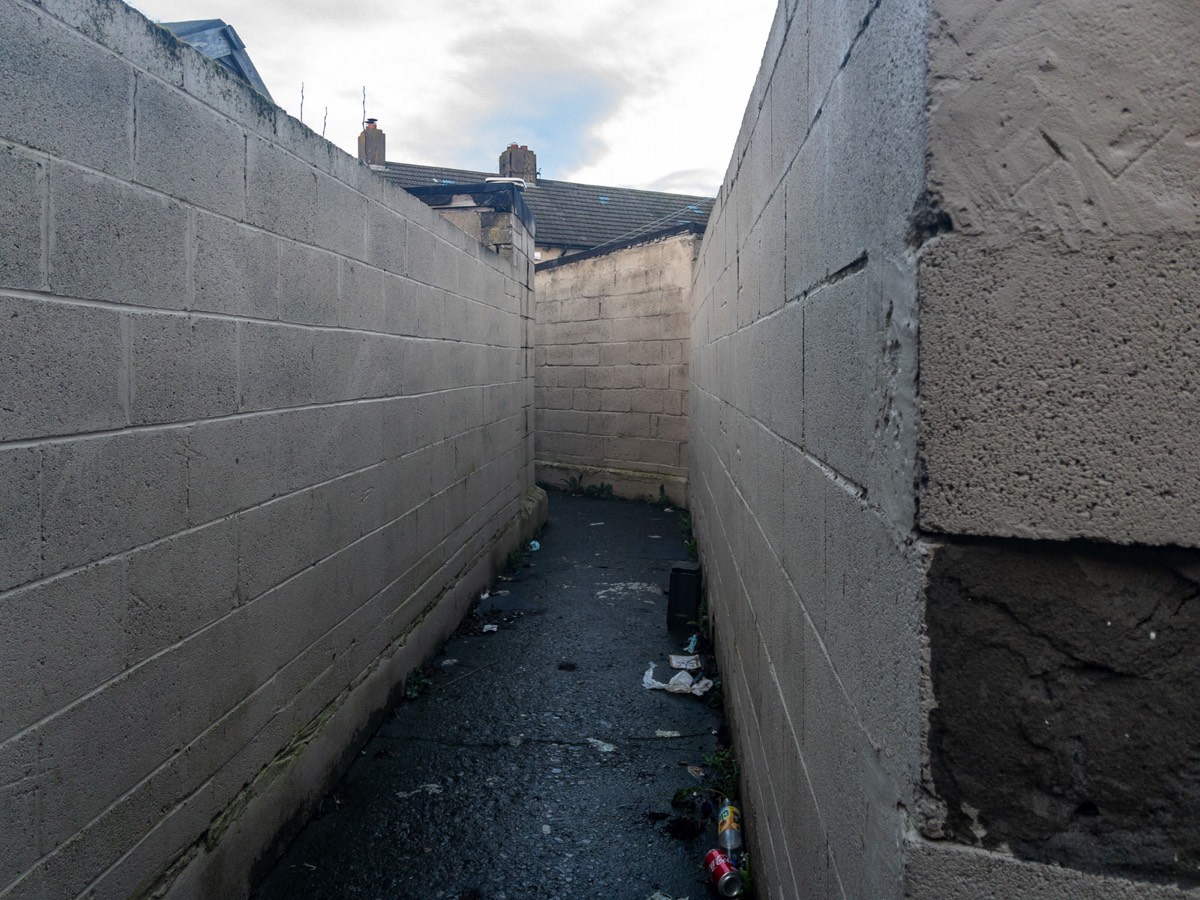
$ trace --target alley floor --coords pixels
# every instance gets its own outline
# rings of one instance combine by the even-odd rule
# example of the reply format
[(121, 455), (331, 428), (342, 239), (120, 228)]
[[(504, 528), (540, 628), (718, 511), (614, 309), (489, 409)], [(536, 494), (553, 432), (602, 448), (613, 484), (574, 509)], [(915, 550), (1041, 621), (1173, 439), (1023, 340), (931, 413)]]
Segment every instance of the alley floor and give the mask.
[(682, 652), (681, 641), (666, 632), (666, 593), (672, 561), (688, 558), (679, 527), (680, 512), (642, 503), (550, 493), (550, 526), (508, 580), (500, 580), (420, 677), (410, 678), (411, 699), (401, 703), (373, 736), (317, 814), (258, 886), (257, 898), (440, 898), (444, 900), (507, 900), (602, 897), (614, 900), (709, 897), (702, 861), (715, 836), (670, 803), (677, 790), (700, 785), (698, 768), (713, 763), (723, 719), (720, 710), (704, 698), (645, 689), (642, 682), (649, 661), (656, 663), (655, 678), (669, 680), (668, 654)]

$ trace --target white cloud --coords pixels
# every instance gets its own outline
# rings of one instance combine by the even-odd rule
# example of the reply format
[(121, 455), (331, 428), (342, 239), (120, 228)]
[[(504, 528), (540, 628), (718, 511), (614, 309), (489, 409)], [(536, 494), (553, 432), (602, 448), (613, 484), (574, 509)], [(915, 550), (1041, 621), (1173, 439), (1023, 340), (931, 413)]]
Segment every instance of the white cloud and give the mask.
[(367, 111), (387, 133), (389, 159), (490, 171), (509, 141), (531, 145), (547, 178), (714, 194), (729, 159), (775, 9), (772, 0), (596, 0), (584, 4), (559, 0), (510, 0), (501, 6), (487, 0), (445, 0), (436, 4), (374, 0), (335, 3), (316, 0), (139, 0), (135, 7), (158, 22), (221, 17), (236, 28), (276, 102), (298, 117), (304, 83), (304, 121), (320, 133), (327, 107), (326, 137), (353, 154), (363, 115), (361, 90), (366, 87)]

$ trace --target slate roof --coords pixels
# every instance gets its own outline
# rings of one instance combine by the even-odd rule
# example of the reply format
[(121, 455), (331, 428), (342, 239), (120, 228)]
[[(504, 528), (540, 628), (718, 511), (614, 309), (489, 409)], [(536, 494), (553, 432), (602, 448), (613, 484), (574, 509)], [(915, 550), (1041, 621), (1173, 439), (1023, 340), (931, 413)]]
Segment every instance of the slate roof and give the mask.
[(194, 47), (206, 56), (218, 62), (269, 100), (271, 96), (245, 49), (244, 44), (233, 27), (220, 19), (210, 19), (160, 23), (162, 27), (170, 31), (180, 40)]
[[(714, 202), (714, 198), (540, 179), (525, 189), (524, 199), (535, 215), (537, 245), (582, 250), (630, 239), (677, 225), (688, 223), (705, 226)], [(376, 169), (382, 176), (406, 188), (446, 184), (479, 184), (497, 174), (390, 162)]]

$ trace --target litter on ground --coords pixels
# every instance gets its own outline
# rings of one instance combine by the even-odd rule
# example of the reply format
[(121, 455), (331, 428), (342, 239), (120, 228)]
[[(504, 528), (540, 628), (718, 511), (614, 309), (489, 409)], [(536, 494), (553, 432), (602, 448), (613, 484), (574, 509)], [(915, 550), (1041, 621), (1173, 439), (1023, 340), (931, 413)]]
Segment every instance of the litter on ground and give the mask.
[(648, 689), (657, 689), (666, 690), (672, 693), (689, 694), (701, 696), (713, 686), (712, 680), (705, 678), (694, 679), (690, 672), (682, 671), (676, 674), (669, 682), (665, 683), (655, 680), (653, 676), (655, 665), (652, 661), (643, 678), (643, 686)]

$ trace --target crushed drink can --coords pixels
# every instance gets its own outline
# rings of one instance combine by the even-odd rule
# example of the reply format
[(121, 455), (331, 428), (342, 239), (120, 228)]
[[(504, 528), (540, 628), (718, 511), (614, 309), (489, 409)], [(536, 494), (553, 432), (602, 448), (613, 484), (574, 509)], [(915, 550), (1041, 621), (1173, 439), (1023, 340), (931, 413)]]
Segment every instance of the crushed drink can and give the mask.
[(733, 866), (728, 856), (721, 849), (713, 849), (705, 856), (705, 865), (711, 881), (720, 897), (727, 898), (739, 897), (743, 894), (744, 886), (740, 871)]
[(740, 809), (731, 801), (727, 800), (719, 809), (717, 820), (717, 844), (731, 857), (736, 856), (743, 846), (742, 827)]

